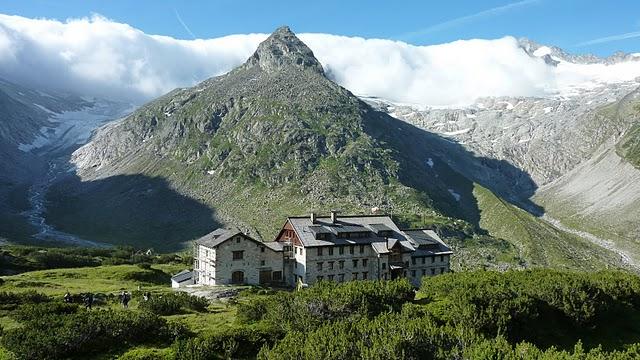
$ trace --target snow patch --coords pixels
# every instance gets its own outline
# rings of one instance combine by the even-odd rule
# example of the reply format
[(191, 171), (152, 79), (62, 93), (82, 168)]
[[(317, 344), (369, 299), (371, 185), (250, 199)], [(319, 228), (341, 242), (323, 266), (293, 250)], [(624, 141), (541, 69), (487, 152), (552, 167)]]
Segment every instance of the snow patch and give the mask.
[(536, 49), (533, 53), (534, 56), (538, 57), (542, 57), (546, 55), (550, 55), (552, 51), (549, 47), (545, 46), (541, 46), (540, 48)]
[[(136, 108), (132, 106), (120, 103), (104, 102), (95, 102), (92, 107), (87, 107), (77, 111), (71, 111), (59, 113), (50, 112), (52, 116), (48, 119), (55, 124), (48, 127), (44, 127), (40, 129), (40, 134), (30, 144), (19, 144), (18, 149), (24, 152), (28, 152), (42, 148), (46, 146), (54, 145), (58, 148), (69, 148), (76, 145), (86, 143), (94, 130), (108, 122), (130, 113)], [(33, 104), (47, 111), (47, 109), (36, 104)]]
[(464, 134), (470, 131), (472, 129), (470, 128), (465, 128), (467, 129), (456, 130), (458, 131), (447, 132), (443, 132), (443, 135), (450, 136), (452, 136)]
[(458, 202), (460, 201), (461, 197), (461, 195), (457, 193), (454, 189), (448, 189), (448, 191), (453, 198)]
[(432, 158), (428, 158), (427, 163), (427, 165), (431, 168), (435, 167), (434, 166), (434, 162)]
[(553, 107), (546, 107), (543, 109), (545, 113), (546, 114), (550, 113), (553, 109)]
[(46, 112), (52, 115), (57, 115), (57, 113), (39, 104), (34, 103), (33, 105)]

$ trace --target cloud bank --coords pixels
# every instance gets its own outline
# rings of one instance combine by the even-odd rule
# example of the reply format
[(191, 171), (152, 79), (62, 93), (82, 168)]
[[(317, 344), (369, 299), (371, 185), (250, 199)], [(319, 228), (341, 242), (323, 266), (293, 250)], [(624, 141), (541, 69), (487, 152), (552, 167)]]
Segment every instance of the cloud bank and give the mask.
[[(267, 34), (232, 35), (214, 39), (180, 40), (164, 36), (150, 35), (128, 25), (111, 21), (97, 15), (87, 18), (62, 21), (0, 15), (0, 76), (12, 81), (40, 87), (61, 89), (78, 93), (140, 103), (179, 87), (191, 86), (207, 78), (225, 73), (246, 60)], [(640, 76), (640, 61), (614, 71), (612, 67), (550, 66), (541, 59), (527, 55), (512, 36), (494, 40), (465, 40), (440, 45), (416, 46), (396, 41), (347, 37), (325, 34), (300, 34), (300, 38), (312, 49), (330, 77), (356, 94), (379, 97), (398, 102), (434, 106), (462, 106), (473, 103), (476, 98), (487, 96), (545, 96), (566, 88), (602, 81), (625, 81)]]

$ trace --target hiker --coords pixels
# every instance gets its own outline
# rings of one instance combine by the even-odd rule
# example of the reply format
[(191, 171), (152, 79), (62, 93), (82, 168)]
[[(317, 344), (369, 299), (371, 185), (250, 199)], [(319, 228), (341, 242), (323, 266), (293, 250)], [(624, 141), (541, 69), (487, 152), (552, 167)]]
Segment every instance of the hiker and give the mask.
[(67, 303), (72, 303), (73, 300), (71, 294), (67, 291), (64, 296), (64, 302)]
[(128, 292), (124, 291), (123, 292), (121, 296), (121, 301), (124, 308), (128, 308), (128, 304), (130, 300), (130, 295)]
[(91, 310), (94, 301), (93, 294), (89, 293), (85, 295), (84, 300), (85, 309)]

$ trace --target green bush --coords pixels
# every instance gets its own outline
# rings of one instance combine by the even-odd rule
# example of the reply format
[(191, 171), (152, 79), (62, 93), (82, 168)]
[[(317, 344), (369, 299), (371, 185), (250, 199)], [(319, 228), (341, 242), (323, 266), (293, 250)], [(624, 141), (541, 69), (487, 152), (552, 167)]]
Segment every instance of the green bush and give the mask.
[(163, 350), (142, 348), (130, 350), (117, 358), (120, 360), (173, 360), (176, 355), (171, 352)]
[[(484, 271), (467, 272), (424, 278), (420, 292), (431, 300), (438, 300), (432, 304), (433, 313), (442, 320), (455, 326), (466, 326), (491, 337), (502, 334), (512, 341), (518, 341), (542, 334), (545, 330), (539, 327), (546, 323), (564, 326), (568, 329), (578, 327), (592, 327), (598, 319), (598, 315), (604, 313), (614, 305), (637, 307), (640, 303), (640, 277), (620, 271), (605, 271), (594, 273), (584, 273), (548, 270), (528, 270), (526, 271), (510, 271), (503, 273)], [(439, 307), (446, 307), (443, 312)]]
[(0, 310), (12, 310), (16, 308), (22, 304), (34, 304), (48, 302), (53, 300), (49, 296), (32, 291), (19, 293), (17, 292), (0, 292)]
[(165, 294), (159, 296), (153, 296), (147, 301), (142, 301), (138, 304), (140, 309), (152, 312), (159, 315), (170, 315), (182, 313), (186, 310), (190, 310), (200, 312), (204, 312), (209, 304), (208, 300), (204, 298), (190, 295), (182, 292)]
[(48, 303), (25, 304), (19, 306), (17, 310), (12, 313), (11, 316), (20, 321), (26, 321), (33, 320), (50, 315), (59, 315), (75, 313), (78, 309), (78, 304), (70, 304), (58, 302), (46, 302)]
[(150, 343), (167, 343), (174, 339), (169, 331), (166, 320), (148, 312), (120, 311), (108, 311), (82, 311), (65, 315), (47, 315), (27, 321), (20, 327), (6, 331), (1, 340), (1, 345), (22, 359), (57, 359), (78, 356), (86, 356), (115, 347), (119, 347)]
[(403, 304), (412, 300), (414, 296), (413, 288), (406, 279), (395, 281), (359, 281), (342, 283), (320, 282), (309, 288), (292, 293), (280, 292), (269, 298), (251, 298), (238, 305), (237, 316), (240, 322), (249, 323), (264, 320), (278, 326), (286, 331), (302, 331), (314, 329), (326, 322), (347, 318), (372, 317), (385, 312), (397, 312), (401, 311)]
[(226, 329), (219, 332), (188, 339), (176, 341), (173, 346), (176, 360), (202, 360), (226, 358), (228, 359), (249, 358), (254, 358), (263, 347), (267, 347), (272, 345), (284, 335), (277, 328), (261, 326), (252, 326), (254, 327), (242, 326), (244, 327)]

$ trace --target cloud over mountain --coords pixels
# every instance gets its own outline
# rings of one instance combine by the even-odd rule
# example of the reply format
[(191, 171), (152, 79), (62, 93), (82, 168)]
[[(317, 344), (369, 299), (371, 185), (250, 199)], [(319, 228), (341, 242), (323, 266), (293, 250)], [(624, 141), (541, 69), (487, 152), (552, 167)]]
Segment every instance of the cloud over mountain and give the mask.
[[(142, 102), (178, 87), (190, 86), (209, 77), (222, 74), (245, 61), (268, 34), (232, 35), (214, 39), (180, 40), (165, 36), (150, 35), (128, 25), (112, 21), (97, 15), (87, 18), (62, 21), (0, 15), (0, 76), (16, 81), (38, 86), (58, 88), (91, 95)], [(319, 34), (300, 34), (300, 38), (313, 50), (330, 77), (356, 94), (382, 97), (393, 101), (436, 106), (454, 106), (472, 103), (479, 96), (542, 96), (572, 85), (597, 81), (608, 68), (589, 70), (550, 66), (541, 59), (527, 55), (519, 46), (516, 39), (509, 37), (493, 40), (463, 40), (440, 45), (416, 46), (397, 41)], [(629, 80), (640, 75), (640, 65), (615, 72), (614, 80)]]

